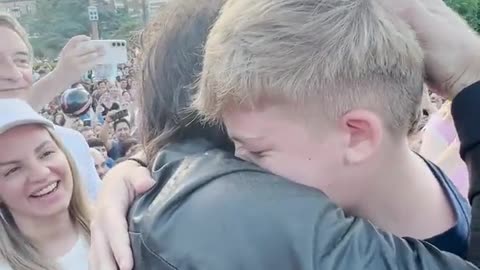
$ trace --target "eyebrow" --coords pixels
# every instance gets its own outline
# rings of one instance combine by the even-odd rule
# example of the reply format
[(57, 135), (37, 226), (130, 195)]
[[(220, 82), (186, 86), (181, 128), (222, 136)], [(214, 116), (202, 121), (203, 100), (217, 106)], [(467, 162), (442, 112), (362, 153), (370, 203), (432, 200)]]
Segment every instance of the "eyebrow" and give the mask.
[[(52, 141), (47, 140), (43, 142), (33, 150), (37, 154), (48, 144)], [(0, 166), (4, 166), (8, 165), (17, 164), (21, 162), (22, 161), (16, 160), (10, 160), (12, 161), (0, 162)]]

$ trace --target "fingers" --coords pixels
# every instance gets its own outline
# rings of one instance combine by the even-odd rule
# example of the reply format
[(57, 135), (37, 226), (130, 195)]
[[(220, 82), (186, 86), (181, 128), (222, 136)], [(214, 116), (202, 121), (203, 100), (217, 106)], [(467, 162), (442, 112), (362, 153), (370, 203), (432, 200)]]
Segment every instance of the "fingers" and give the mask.
[(79, 46), (75, 47), (75, 50), (73, 54), (78, 57), (86, 56), (94, 54), (102, 54), (104, 53), (104, 49), (103, 46), (95, 44), (94, 44), (87, 42), (83, 42), (85, 43), (80, 43)]
[(109, 246), (118, 265), (120, 270), (129, 270), (133, 268), (133, 257), (132, 252), (130, 246), (130, 241), (128, 231), (128, 227), (127, 222), (125, 217), (118, 213), (111, 213), (109, 219), (104, 221), (110, 223), (105, 226), (109, 228), (106, 232), (106, 236), (109, 241)]
[(143, 167), (136, 167), (135, 179), (130, 179), (127, 183), (131, 184), (133, 188), (128, 190), (134, 190), (135, 194), (134, 193), (134, 197), (138, 196), (144, 193), (154, 186), (155, 182), (150, 173), (148, 169)]
[(77, 62), (79, 65), (86, 66), (84, 67), (88, 70), (91, 69), (96, 65), (100, 63), (102, 54), (97, 51), (95, 51), (85, 55), (77, 57)]
[(64, 50), (69, 48), (73, 48), (78, 46), (80, 44), (87, 41), (90, 41), (91, 39), (90, 37), (83, 35), (77, 35), (79, 36), (74, 36), (74, 37), (70, 39), (64, 47)]
[(115, 262), (114, 258), (110, 250), (107, 239), (102, 235), (104, 235), (100, 227), (96, 226), (94, 222), (92, 222), (91, 229), (91, 246), (89, 254), (89, 270), (116, 270), (118, 269)]

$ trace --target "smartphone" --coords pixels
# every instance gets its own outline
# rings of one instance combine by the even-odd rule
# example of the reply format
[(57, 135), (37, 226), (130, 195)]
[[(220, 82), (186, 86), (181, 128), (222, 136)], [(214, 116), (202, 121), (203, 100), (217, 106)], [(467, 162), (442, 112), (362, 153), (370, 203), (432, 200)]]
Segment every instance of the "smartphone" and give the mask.
[(99, 60), (98, 64), (103, 65), (116, 65), (126, 63), (128, 62), (127, 47), (127, 40), (90, 40), (91, 43), (97, 46), (102, 46), (105, 54)]
[(128, 116), (128, 110), (122, 110), (120, 111), (119, 111), (112, 115), (112, 120), (115, 121), (116, 121), (123, 118)]

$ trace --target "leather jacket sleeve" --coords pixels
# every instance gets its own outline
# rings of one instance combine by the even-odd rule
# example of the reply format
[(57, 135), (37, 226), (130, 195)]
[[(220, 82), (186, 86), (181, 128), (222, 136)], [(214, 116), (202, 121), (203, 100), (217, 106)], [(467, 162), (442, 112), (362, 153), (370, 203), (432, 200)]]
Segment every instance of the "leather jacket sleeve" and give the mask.
[[(135, 202), (130, 213), (130, 229), (136, 269), (141, 270), (151, 269), (214, 270), (350, 270), (354, 269), (391, 270), (447, 270), (477, 269), (473, 265), (454, 255), (442, 252), (427, 243), (411, 239), (403, 239), (380, 231), (367, 221), (358, 218), (346, 216), (343, 211), (331, 203), (326, 196), (316, 190), (290, 182), (257, 169), (232, 166), (232, 162), (218, 162), (214, 166), (195, 161), (185, 165), (177, 165), (184, 168), (178, 173), (167, 167), (164, 172), (171, 178), (203, 178), (173, 185), (167, 195), (160, 195), (160, 186), (154, 188)], [(217, 171), (214, 177), (206, 177), (202, 170)]]
[(472, 206), (472, 213), (471, 230), (469, 250), (467, 256), (470, 261), (480, 267), (480, 176), (480, 81), (462, 90), (452, 102), (452, 114), (458, 134), (461, 145), (461, 157), (466, 162), (469, 172), (469, 179), (470, 183), (469, 194), (469, 200)]

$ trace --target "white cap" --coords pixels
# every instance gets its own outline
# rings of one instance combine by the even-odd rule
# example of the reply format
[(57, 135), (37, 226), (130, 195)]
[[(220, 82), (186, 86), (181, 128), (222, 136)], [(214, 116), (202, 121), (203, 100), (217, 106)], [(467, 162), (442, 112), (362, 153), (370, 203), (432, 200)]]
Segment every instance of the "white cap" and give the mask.
[(35, 111), (29, 104), (22, 100), (18, 99), (0, 99), (0, 135), (11, 129), (18, 126), (30, 124), (39, 124), (44, 126), (48, 128), (54, 128), (53, 123), (42, 116)]

